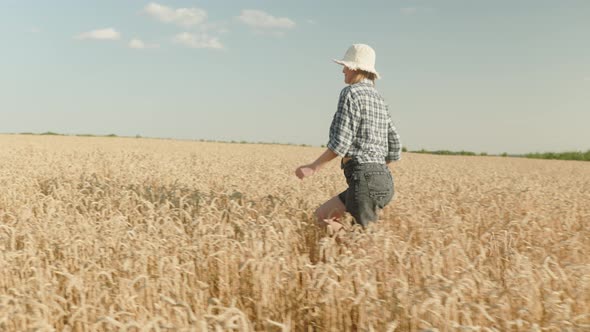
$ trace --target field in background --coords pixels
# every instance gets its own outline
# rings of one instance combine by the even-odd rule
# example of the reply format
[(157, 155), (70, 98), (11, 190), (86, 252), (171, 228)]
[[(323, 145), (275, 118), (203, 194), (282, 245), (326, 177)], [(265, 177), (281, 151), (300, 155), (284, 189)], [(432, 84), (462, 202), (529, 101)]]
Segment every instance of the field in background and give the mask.
[(307, 147), (172, 141), (153, 139), (0, 135), (0, 327), (1, 331), (229, 331), (586, 331), (590, 330), (590, 163), (582, 162), (493, 157), (442, 156), (405, 153), (402, 161), (390, 165), (396, 181), (396, 199), (383, 212), (383, 219), (365, 232), (352, 229), (340, 245), (313, 226), (312, 213), (317, 206), (346, 187), (337, 161), (302, 183), (292, 174), (297, 166), (314, 160), (323, 149)]
[[(571, 160), (584, 161), (590, 161), (590, 150), (585, 151), (546, 152), (540, 152), (520, 154), (509, 154), (505, 152), (500, 154), (489, 154), (485, 152), (475, 153), (477, 152), (465, 151), (437, 150), (431, 151), (423, 149), (418, 150), (411, 150), (408, 152), (426, 154), (445, 155), (478, 156), (486, 156), (521, 157), (539, 159)], [(30, 135), (53, 136), (67, 136), (90, 137), (120, 137), (115, 134), (111, 134), (99, 136), (91, 134), (64, 134), (48, 131), (49, 132), (38, 133), (24, 132), (17, 135)], [(310, 145), (304, 144), (280, 143), (258, 142), (236, 141), (231, 141), (227, 142), (221, 141), (214, 141), (199, 139), (200, 142), (243, 144), (263, 144), (286, 145), (296, 145), (310, 147)], [(402, 149), (404, 153), (409, 151), (405, 145)], [(139, 134), (134, 137), (137, 138), (143, 138)], [(320, 147), (325, 148), (325, 144)]]

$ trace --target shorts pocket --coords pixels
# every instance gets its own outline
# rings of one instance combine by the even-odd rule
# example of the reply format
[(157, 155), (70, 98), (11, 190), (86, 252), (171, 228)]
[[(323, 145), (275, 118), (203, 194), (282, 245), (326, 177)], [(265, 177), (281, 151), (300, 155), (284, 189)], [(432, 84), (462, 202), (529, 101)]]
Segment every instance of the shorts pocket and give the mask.
[(384, 206), (390, 202), (393, 196), (393, 180), (391, 174), (387, 171), (371, 171), (364, 174), (368, 187), (369, 195), (374, 201), (377, 207), (382, 209)]

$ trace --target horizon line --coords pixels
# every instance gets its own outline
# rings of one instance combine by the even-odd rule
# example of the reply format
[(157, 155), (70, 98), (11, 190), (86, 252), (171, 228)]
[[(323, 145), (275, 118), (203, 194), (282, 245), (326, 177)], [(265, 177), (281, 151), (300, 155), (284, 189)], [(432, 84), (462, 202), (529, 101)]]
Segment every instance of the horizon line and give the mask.
[[(198, 142), (223, 143), (234, 144), (250, 144), (283, 145), (306, 147), (316, 147), (325, 148), (326, 144), (316, 145), (303, 143), (283, 142), (277, 142), (238, 140), (223, 140), (215, 139), (193, 138), (156, 137), (137, 134), (134, 136), (119, 135), (114, 133), (101, 135), (97, 134), (67, 134), (48, 131), (39, 133), (31, 132), (21, 132), (17, 133), (11, 132), (0, 133), (0, 135), (21, 135), (44, 136), (58, 136), (81, 137), (101, 137), (124, 138), (130, 138), (141, 139), (139, 138), (155, 139)], [(448, 153), (449, 155), (454, 154), (472, 154), (476, 156), (509, 156), (516, 157), (525, 156), (531, 154), (558, 153), (584, 153), (584, 150), (566, 150), (558, 152), (553, 151), (535, 152), (530, 152), (519, 154), (515, 154), (504, 152), (496, 154), (492, 154), (485, 152), (475, 152), (464, 150), (460, 150), (456, 151), (444, 149), (430, 150), (423, 148), (416, 150), (410, 150), (403, 145), (404, 152), (415, 153), (440, 154)]]

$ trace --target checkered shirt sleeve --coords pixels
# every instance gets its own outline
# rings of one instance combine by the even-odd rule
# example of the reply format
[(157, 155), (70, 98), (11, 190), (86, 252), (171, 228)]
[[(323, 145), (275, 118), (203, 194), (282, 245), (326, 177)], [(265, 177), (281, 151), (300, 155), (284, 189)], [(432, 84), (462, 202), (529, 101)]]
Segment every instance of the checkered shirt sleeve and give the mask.
[(349, 89), (345, 88), (341, 92), (339, 99), (337, 111), (334, 116), (332, 123), (330, 127), (329, 140), (327, 147), (343, 158), (347, 153), (352, 145), (359, 126), (359, 121), (355, 113), (354, 100), (352, 100)]
[(386, 157), (386, 161), (396, 161), (401, 159), (401, 153), (402, 147), (401, 143), (400, 138), (394, 125), (390, 118), (388, 121), (388, 153)]

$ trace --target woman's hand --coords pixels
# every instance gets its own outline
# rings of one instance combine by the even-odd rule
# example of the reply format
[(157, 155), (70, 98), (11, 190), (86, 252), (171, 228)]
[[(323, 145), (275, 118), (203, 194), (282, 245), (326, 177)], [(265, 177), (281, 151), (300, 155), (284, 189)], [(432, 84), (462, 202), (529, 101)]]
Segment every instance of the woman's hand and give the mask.
[(305, 165), (297, 168), (295, 172), (296, 176), (300, 179), (304, 179), (304, 178), (312, 175), (315, 173), (315, 169), (310, 165)]
[(304, 179), (304, 178), (312, 175), (318, 171), (327, 163), (338, 156), (336, 153), (329, 149), (326, 149), (322, 155), (318, 159), (312, 163), (297, 168), (295, 174), (300, 179)]

